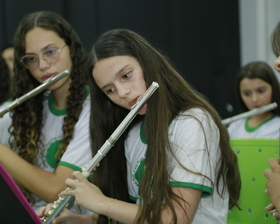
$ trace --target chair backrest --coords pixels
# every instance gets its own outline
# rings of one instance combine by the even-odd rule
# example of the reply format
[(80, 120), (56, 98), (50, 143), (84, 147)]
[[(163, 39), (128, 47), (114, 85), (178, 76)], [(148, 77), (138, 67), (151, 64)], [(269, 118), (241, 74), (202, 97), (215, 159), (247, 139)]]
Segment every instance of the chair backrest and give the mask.
[(258, 223), (265, 224), (275, 224), (276, 222), (274, 217), (269, 212), (264, 209), (270, 202), (265, 192), (267, 179), (263, 175), (265, 169), (270, 168), (267, 161), (269, 157), (279, 158), (279, 139), (230, 139), (230, 143), (232, 148), (238, 157), (238, 162), (241, 175), (242, 184), (240, 202), (241, 212), (237, 209), (229, 210), (228, 217), (228, 224), (254, 224)]

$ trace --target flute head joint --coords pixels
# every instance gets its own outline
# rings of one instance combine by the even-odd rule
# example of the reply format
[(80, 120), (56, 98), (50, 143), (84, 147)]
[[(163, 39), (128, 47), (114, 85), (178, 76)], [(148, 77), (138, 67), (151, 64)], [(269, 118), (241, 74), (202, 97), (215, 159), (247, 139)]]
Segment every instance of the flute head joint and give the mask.
[(131, 110), (137, 106), (143, 97), (139, 97), (137, 100), (137, 101), (131, 108)]

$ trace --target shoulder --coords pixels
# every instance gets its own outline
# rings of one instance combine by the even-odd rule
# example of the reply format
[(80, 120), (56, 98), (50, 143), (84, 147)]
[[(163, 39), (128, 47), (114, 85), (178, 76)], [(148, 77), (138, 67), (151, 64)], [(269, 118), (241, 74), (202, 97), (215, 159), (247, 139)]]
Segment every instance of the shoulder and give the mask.
[(243, 126), (245, 124), (246, 120), (246, 118), (242, 118), (244, 119), (241, 119), (234, 121), (229, 124), (228, 129), (230, 129)]
[(227, 128), (229, 133), (229, 136), (232, 138), (236, 138), (237, 136), (237, 132), (238, 134), (240, 130), (245, 130), (245, 126), (246, 118), (245, 118), (231, 122)]
[(90, 95), (88, 95), (84, 101), (83, 104), (83, 108), (80, 115), (79, 120), (79, 121), (84, 120), (86, 120), (88, 122), (90, 115), (91, 102), (90, 101)]
[(6, 101), (1, 104), (0, 105), (0, 111), (4, 109), (9, 106), (11, 102)]
[(90, 107), (90, 102), (91, 104), (90, 98), (90, 94), (89, 94), (84, 101), (83, 105), (86, 107)]
[(202, 109), (198, 108), (193, 108), (186, 111), (180, 112), (174, 119), (171, 124), (171, 126), (177, 129), (178, 128), (186, 130), (186, 129), (191, 130), (195, 130), (204, 129), (204, 131), (209, 130), (209, 132), (211, 128), (211, 131), (218, 132), (218, 128), (213, 119), (211, 115), (206, 111)]
[(185, 120), (187, 122), (191, 122), (195, 120), (199, 121), (200, 123), (211, 122), (209, 123), (214, 123), (214, 122), (210, 114), (206, 111), (199, 108), (193, 108), (179, 113), (177, 117), (174, 119), (179, 120)]
[(280, 122), (280, 116), (276, 116), (271, 120), (274, 122)]
[(280, 117), (278, 116), (273, 117), (271, 120), (270, 120), (266, 122), (265, 122), (263, 126), (266, 128), (269, 128), (267, 127), (275, 129), (279, 132), (280, 122)]

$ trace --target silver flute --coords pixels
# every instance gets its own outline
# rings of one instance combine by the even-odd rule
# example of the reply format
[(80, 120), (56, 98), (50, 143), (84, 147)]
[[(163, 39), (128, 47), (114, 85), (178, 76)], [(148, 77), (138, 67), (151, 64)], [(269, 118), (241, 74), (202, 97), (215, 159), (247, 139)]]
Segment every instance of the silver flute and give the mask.
[(243, 113), (240, 114), (226, 119), (222, 120), (222, 123), (225, 125), (227, 125), (234, 121), (244, 118), (251, 117), (249, 116), (254, 116), (260, 114), (274, 109), (278, 106), (276, 102), (269, 104), (265, 106), (258, 108), (256, 108), (247, 112)]
[[(132, 121), (136, 116), (138, 112), (147, 101), (157, 89), (159, 86), (157, 82), (153, 82), (142, 97), (139, 98), (137, 103), (133, 106), (128, 114), (119, 125), (116, 129), (101, 147), (93, 158), (85, 168), (83, 169), (82, 174), (87, 178), (93, 170), (97, 167), (100, 162), (114, 145), (115, 143), (127, 128)], [(69, 204), (73, 203), (74, 199), (75, 198), (71, 195), (65, 196), (59, 197), (58, 201), (55, 201), (50, 210), (47, 216), (41, 218), (44, 224), (50, 224), (53, 218), (59, 215), (62, 209), (69, 206)], [(71, 188), (66, 188), (69, 189)]]
[(53, 76), (44, 81), (44, 83), (43, 83), (34, 89), (22, 96), (16, 99), (10, 103), (7, 107), (0, 111), (0, 118), (6, 113), (14, 108), (28, 99), (38, 94), (54, 83), (66, 76), (70, 74), (69, 70), (64, 70), (64, 71), (55, 76)]

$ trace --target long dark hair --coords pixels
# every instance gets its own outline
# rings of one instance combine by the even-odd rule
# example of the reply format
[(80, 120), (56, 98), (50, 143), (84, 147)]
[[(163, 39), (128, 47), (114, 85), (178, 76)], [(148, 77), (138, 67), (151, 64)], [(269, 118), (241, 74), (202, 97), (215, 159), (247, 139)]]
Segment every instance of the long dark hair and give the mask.
[[(87, 54), (82, 45), (78, 36), (70, 24), (59, 15), (49, 11), (41, 11), (32, 13), (24, 17), (21, 21), (16, 31), (14, 41), (15, 52), (13, 85), (12, 86), (12, 97), (17, 98), (36, 88), (40, 83), (33, 77), (29, 71), (21, 62), (21, 58), (25, 53), (25, 37), (27, 32), (37, 27), (54, 31), (57, 35), (63, 39), (70, 49), (72, 64), (71, 75), (70, 73), (71, 83), (69, 89), (70, 94), (67, 98), (67, 114), (64, 119), (63, 128), (63, 138), (61, 139), (59, 151), (56, 158), (59, 160), (65, 151), (67, 146), (72, 138), (75, 125), (82, 110), (83, 103), (86, 96), (86, 91), (85, 87), (86, 83), (85, 78), (87, 58)], [(33, 97), (16, 108), (12, 112), (12, 133), (14, 141), (11, 143), (13, 148), (19, 150), (19, 155), (31, 164), (35, 164), (35, 158), (40, 149), (40, 139), (42, 127), (44, 92)]]
[[(117, 29), (106, 32), (97, 40), (92, 49), (90, 57), (93, 68), (98, 61), (110, 57), (124, 55), (131, 56), (138, 60), (142, 68), (147, 87), (154, 81), (158, 82), (160, 87), (148, 101), (146, 115), (137, 117), (133, 124), (145, 117), (145, 133), (148, 145), (146, 156), (146, 171), (141, 182), (141, 193), (140, 197), (143, 201), (143, 205), (139, 211), (136, 223), (144, 223), (145, 220), (149, 223), (160, 223), (162, 206), (162, 201), (165, 200), (165, 205), (171, 210), (175, 224), (177, 219), (172, 200), (180, 204), (180, 197), (175, 195), (168, 184), (169, 182), (169, 175), (167, 171), (167, 149), (172, 153), (172, 148), (168, 136), (168, 120), (171, 114), (197, 107), (209, 113), (213, 119), (220, 131), (221, 165), (218, 172), (217, 180), (217, 189), (218, 184), (221, 180), (225, 183), (230, 196), (230, 207), (237, 206), (239, 197), (241, 184), (239, 171), (237, 165), (237, 158), (229, 144), (229, 137), (226, 128), (221, 122), (220, 117), (213, 107), (180, 76), (164, 56), (157, 51), (143, 38), (136, 33), (132, 31), (124, 29)], [(94, 155), (102, 144), (127, 113), (127, 110), (118, 106), (111, 102), (107, 96), (100, 89), (91, 75), (90, 80), (92, 98), (90, 103), (95, 106), (91, 108), (91, 133), (93, 153)], [(111, 197), (115, 197), (119, 199), (125, 199), (127, 195), (127, 188), (121, 187), (118, 191), (113, 188), (121, 182), (120, 178), (115, 183), (113, 178), (103, 178), (109, 176), (117, 176), (120, 171), (124, 172), (122, 183), (126, 183), (126, 179), (125, 162), (123, 156), (125, 134), (112, 151), (120, 154), (113, 154), (105, 157), (105, 161), (101, 161), (101, 168), (97, 169), (97, 183), (102, 190), (105, 189), (106, 194)], [(117, 163), (120, 156), (122, 158), (121, 162)], [(103, 222), (98, 223), (105, 223), (105, 217)], [(106, 173), (110, 170), (110, 174)]]
[[(266, 82), (271, 85), (272, 89), (272, 102), (276, 102), (279, 106), (280, 104), (280, 85), (278, 80), (273, 70), (266, 62), (259, 61), (255, 61), (247, 64), (241, 68), (237, 74), (236, 79), (236, 88), (239, 104), (242, 111), (245, 112), (249, 110), (243, 101), (240, 92), (240, 83), (244, 78), (253, 79), (260, 79)], [(270, 112), (279, 116), (280, 116), (280, 108), (278, 107)]]
[(279, 22), (274, 29), (271, 36), (271, 42), (272, 50), (274, 54), (277, 58), (280, 56), (280, 22)]

